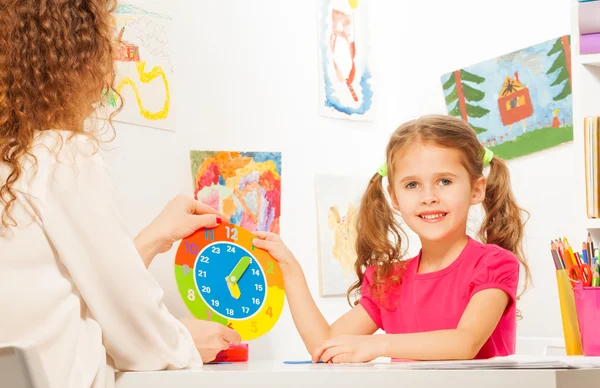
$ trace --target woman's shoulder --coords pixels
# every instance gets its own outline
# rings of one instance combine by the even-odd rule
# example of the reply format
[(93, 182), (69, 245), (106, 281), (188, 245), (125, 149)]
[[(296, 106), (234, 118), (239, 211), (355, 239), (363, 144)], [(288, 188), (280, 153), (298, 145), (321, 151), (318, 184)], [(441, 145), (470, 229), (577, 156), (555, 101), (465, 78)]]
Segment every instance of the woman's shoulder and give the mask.
[(69, 169), (74, 170), (78, 165), (87, 164), (97, 164), (102, 161), (100, 154), (99, 142), (92, 136), (85, 133), (76, 133), (71, 131), (61, 130), (45, 130), (36, 132), (31, 148), (30, 154), (23, 162), (24, 167), (32, 166), (35, 172), (39, 172), (43, 174), (44, 170), (51, 171), (58, 170), (65, 171)]
[(83, 156), (91, 156), (99, 150), (98, 143), (93, 136), (86, 133), (80, 133), (64, 130), (43, 130), (35, 133), (32, 145), (32, 153), (36, 156), (63, 156), (74, 155)]
[[(75, 176), (77, 172), (77, 167), (87, 163), (89, 168), (102, 163), (98, 143), (92, 136), (64, 130), (44, 130), (35, 132), (27, 153), (21, 156), (19, 160), (22, 173), (15, 185), (19, 191), (31, 192), (31, 185), (36, 183), (44, 185), (58, 172), (62, 174), (66, 173)], [(3, 176), (7, 170), (0, 162), (0, 176)]]
[(104, 175), (106, 168), (99, 145), (95, 138), (86, 134), (75, 133), (71, 131), (47, 130), (36, 133), (29, 155), (21, 162), (28, 182), (35, 182), (45, 190), (50, 186), (65, 185), (92, 178), (100, 173)]

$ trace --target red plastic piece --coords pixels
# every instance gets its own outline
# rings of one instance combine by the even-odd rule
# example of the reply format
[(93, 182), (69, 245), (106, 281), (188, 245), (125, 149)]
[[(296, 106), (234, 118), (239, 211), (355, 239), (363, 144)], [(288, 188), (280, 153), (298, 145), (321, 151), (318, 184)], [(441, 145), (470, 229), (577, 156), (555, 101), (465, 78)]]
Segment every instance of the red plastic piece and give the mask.
[(248, 344), (243, 343), (239, 345), (230, 345), (230, 347), (218, 353), (214, 361), (212, 362), (244, 362), (248, 361)]

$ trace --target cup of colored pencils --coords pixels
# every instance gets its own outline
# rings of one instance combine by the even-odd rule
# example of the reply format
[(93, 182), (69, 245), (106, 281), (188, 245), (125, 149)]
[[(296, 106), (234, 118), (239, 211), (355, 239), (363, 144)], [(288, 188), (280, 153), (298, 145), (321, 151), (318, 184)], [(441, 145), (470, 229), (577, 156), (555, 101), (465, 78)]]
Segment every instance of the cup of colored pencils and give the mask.
[(582, 345), (573, 289), (574, 285), (578, 283), (578, 279), (573, 279), (569, 274), (570, 269), (575, 259), (569, 250), (570, 245), (562, 239), (551, 241), (551, 252), (556, 270), (556, 277), (563, 331), (567, 355), (583, 355)]
[(577, 283), (581, 283), (585, 287), (600, 287), (600, 266), (599, 262), (600, 250), (595, 249), (590, 233), (588, 231), (587, 241), (582, 242), (581, 248), (580, 252), (574, 251), (567, 238), (561, 238), (551, 241), (551, 252), (556, 270), (566, 270), (573, 286)]
[(556, 270), (556, 276), (558, 287), (560, 305), (567, 355), (600, 356), (600, 333), (597, 329), (597, 323), (600, 319), (600, 250), (595, 249), (590, 233), (588, 232), (587, 240), (582, 243), (580, 252), (575, 251), (566, 238), (562, 238), (551, 241), (551, 252)]

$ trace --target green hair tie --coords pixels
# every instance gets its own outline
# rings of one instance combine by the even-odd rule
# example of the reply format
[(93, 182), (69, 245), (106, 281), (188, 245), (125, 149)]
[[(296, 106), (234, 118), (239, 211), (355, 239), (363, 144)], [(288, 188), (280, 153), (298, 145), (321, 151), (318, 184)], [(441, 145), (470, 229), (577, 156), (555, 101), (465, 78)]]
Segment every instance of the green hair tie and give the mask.
[(494, 152), (487, 148), (484, 148), (485, 153), (484, 151), (483, 162), (486, 164), (490, 164), (494, 156)]
[(383, 163), (380, 167), (377, 172), (383, 177), (387, 176), (387, 163)]

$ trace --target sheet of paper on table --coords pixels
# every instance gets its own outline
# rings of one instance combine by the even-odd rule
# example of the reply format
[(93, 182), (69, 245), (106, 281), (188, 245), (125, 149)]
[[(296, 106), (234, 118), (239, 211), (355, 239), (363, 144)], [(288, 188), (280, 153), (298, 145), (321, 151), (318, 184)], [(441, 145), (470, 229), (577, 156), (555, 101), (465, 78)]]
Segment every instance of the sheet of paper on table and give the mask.
[(406, 361), (382, 363), (375, 363), (375, 368), (394, 369), (427, 370), (460, 370), (469, 369), (486, 370), (509, 369), (571, 369), (600, 368), (600, 357), (566, 356), (509, 356), (483, 360), (449, 361), (424, 361), (416, 362)]

